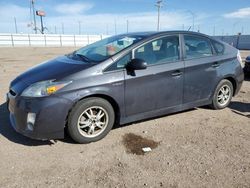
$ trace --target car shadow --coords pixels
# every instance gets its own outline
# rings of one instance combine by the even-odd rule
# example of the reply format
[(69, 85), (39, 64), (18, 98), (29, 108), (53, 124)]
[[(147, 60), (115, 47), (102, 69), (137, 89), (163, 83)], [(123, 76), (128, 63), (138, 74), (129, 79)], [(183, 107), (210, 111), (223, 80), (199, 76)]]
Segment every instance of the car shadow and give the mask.
[(239, 115), (250, 118), (250, 114), (247, 113), (250, 113), (250, 103), (239, 102), (237, 101), (232, 101), (229, 106), (229, 107), (231, 110), (233, 112)]
[(197, 110), (197, 108), (190, 108), (192, 109), (183, 110), (185, 111), (180, 111), (168, 114), (163, 115), (150, 118), (147, 118), (140, 120), (129, 123), (128, 123), (121, 125), (120, 125), (116, 123), (113, 128), (114, 129), (122, 128), (125, 127), (129, 126), (133, 124), (142, 123), (148, 121), (154, 120), (168, 116), (170, 116), (183, 113), (191, 111)]
[[(4, 103), (0, 105), (0, 134), (9, 140), (15, 143), (24, 145), (29, 146), (37, 146), (48, 145), (52, 145), (56, 143), (58, 141), (56, 140), (52, 140), (54, 141), (48, 140), (46, 141), (34, 140), (24, 136), (16, 132), (12, 127), (9, 120), (9, 112), (7, 108), (7, 104), (5, 103)], [(74, 143), (74, 142), (69, 136), (65, 135), (65, 139), (59, 141), (62, 141), (68, 143)]]

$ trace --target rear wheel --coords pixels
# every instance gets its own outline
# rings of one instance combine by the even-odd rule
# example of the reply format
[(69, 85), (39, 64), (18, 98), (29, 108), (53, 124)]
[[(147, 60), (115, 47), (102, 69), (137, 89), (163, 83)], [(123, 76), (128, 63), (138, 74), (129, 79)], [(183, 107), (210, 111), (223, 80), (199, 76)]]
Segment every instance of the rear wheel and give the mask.
[(79, 143), (88, 143), (100, 140), (101, 139), (106, 136), (113, 126), (115, 120), (115, 116), (113, 108), (111, 104), (107, 101), (101, 98), (97, 98), (93, 97), (94, 98), (87, 98), (83, 100), (78, 102), (71, 112), (69, 116), (68, 123), (68, 130), (69, 134), (72, 138), (74, 140)]
[(218, 85), (215, 91), (213, 96), (213, 100), (211, 106), (214, 109), (222, 109), (226, 107), (230, 104), (233, 94), (233, 87), (232, 83), (228, 80), (224, 79)]

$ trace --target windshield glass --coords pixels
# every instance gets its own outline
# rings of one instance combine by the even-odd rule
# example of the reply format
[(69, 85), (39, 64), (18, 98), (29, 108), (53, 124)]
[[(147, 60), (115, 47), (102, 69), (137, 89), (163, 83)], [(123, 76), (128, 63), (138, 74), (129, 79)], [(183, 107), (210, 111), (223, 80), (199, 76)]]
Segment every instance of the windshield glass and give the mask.
[(101, 40), (77, 50), (68, 56), (75, 57), (84, 61), (91, 62), (101, 62), (118, 53), (124, 49), (139, 41), (143, 39), (143, 37), (141, 36), (127, 35), (118, 35)]

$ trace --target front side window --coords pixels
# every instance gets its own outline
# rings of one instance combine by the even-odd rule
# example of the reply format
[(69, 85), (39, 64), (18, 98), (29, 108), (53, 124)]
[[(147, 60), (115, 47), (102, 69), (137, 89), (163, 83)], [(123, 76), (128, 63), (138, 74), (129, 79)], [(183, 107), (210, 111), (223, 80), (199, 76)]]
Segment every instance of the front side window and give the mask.
[(119, 36), (110, 37), (99, 41), (77, 50), (71, 54), (68, 55), (68, 57), (76, 59), (76, 58), (84, 61), (85, 62), (101, 62), (118, 53), (124, 49), (140, 41), (144, 38), (143, 36), (131, 35), (117, 35)]
[(108, 67), (106, 71), (111, 71), (116, 70), (123, 69), (127, 63), (131, 60), (131, 52), (126, 55), (122, 57), (110, 66)]
[(165, 37), (149, 42), (138, 48), (134, 51), (134, 58), (137, 58), (142, 59), (148, 63), (146, 64), (151, 64), (168, 63), (173, 62), (177, 60), (179, 60), (179, 37), (177, 36), (167, 36), (169, 37)]
[(185, 44), (186, 54), (186, 59), (200, 58), (205, 57), (211, 56), (213, 55), (211, 45), (209, 40), (203, 37), (192, 36), (188, 35), (184, 35)]

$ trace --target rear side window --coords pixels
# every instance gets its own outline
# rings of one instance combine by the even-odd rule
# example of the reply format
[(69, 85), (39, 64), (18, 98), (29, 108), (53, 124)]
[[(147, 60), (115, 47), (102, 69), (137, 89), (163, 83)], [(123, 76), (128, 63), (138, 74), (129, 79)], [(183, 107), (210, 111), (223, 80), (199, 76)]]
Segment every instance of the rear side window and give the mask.
[(203, 37), (200, 37), (188, 35), (184, 35), (185, 45), (186, 55), (186, 59), (200, 58), (205, 57), (211, 56), (213, 55), (212, 50), (211, 44), (209, 40)]
[(218, 42), (214, 41), (212, 42), (215, 50), (217, 54), (222, 55), (224, 52), (224, 45)]

